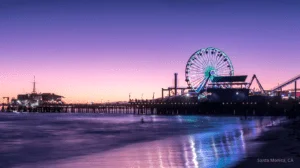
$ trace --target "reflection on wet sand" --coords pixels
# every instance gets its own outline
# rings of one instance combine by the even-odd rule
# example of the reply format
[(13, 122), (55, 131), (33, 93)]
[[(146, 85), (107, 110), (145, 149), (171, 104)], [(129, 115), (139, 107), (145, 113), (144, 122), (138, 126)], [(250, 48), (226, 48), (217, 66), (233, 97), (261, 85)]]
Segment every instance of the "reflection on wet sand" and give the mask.
[(155, 168), (178, 167), (185, 167), (189, 168), (200, 167), (228, 167), (234, 165), (249, 154), (253, 153), (257, 147), (257, 144), (249, 143), (246, 141), (250, 138), (256, 137), (261, 133), (262, 129), (260, 126), (259, 121), (254, 121), (253, 125), (257, 126), (252, 129), (239, 127), (241, 129), (233, 128), (227, 128), (222, 131), (224, 132), (208, 132), (182, 136), (149, 142), (139, 143), (121, 148), (115, 149), (99, 154), (94, 154), (82, 157), (77, 157), (45, 164), (44, 162), (42, 167), (59, 167), (63, 168), (70, 167), (74, 168), (91, 167), (137, 167), (145, 168), (143, 167)]

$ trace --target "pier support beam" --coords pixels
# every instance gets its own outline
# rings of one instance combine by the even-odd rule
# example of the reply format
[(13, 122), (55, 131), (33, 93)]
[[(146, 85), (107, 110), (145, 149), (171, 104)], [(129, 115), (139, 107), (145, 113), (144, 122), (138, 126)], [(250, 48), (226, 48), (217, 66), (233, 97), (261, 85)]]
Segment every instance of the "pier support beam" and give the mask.
[(297, 98), (297, 81), (295, 81), (295, 101)]
[(174, 80), (175, 90), (175, 96), (177, 96), (177, 84), (178, 86), (177, 78), (178, 74), (176, 72), (174, 75), (175, 80), (174, 78), (175, 82)]

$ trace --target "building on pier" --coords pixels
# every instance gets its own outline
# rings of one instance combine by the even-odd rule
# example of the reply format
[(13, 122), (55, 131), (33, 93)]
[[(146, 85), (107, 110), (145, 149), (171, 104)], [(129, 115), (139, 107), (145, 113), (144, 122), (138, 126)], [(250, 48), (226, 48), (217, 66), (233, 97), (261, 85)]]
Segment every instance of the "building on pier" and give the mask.
[(240, 102), (245, 101), (248, 99), (249, 91), (248, 85), (245, 81), (247, 77), (248, 76), (245, 75), (241, 76), (221, 76), (215, 77), (212, 79), (212, 83), (207, 86), (207, 99), (212, 102), (220, 102), (227, 101)]
[(25, 107), (30, 108), (34, 108), (47, 104), (64, 104), (63, 100), (61, 99), (65, 97), (52, 93), (37, 93), (36, 90), (36, 85), (35, 78), (33, 84), (33, 89), (32, 93), (26, 94), (21, 94), (17, 95), (17, 99), (12, 99), (11, 104), (12, 106)]

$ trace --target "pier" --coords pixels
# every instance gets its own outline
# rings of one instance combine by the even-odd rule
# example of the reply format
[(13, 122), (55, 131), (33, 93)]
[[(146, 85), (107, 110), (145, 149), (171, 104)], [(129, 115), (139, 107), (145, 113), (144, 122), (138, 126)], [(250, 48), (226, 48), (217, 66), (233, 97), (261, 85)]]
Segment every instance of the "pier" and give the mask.
[(281, 101), (257, 102), (186, 102), (169, 102), (155, 101), (157, 102), (149, 101), (137, 101), (125, 103), (96, 104), (47, 104), (33, 108), (19, 107), (13, 107), (8, 104), (2, 104), (1, 112), (10, 112), (14, 111), (23, 112), (54, 113), (92, 113), (115, 114), (123, 114), (146, 115), (242, 115), (255, 116), (274, 115), (272, 116), (286, 115), (289, 111), (293, 110), (300, 109), (300, 101), (288, 100)]
[[(185, 80), (187, 83), (187, 87), (178, 87), (178, 73), (174, 73), (174, 87), (162, 88), (160, 98), (154, 98), (155, 92), (151, 100), (143, 100), (143, 93), (141, 100), (131, 99), (131, 94), (129, 94), (129, 101), (125, 102), (80, 104), (66, 103), (62, 99), (65, 97), (52, 93), (37, 93), (36, 88), (35, 76), (33, 83), (33, 89), (31, 93), (27, 94), (19, 94), (16, 98), (12, 98), (10, 103), (10, 97), (3, 97), (3, 101), (1, 109), (2, 112), (27, 112), (50, 113), (92, 113), (115, 114), (152, 115), (240, 115), (247, 116), (251, 115), (255, 116), (274, 115), (274, 116), (283, 115), (299, 109), (300, 102), (297, 81), (300, 80), (300, 74), (280, 84), (269, 90), (265, 90), (255, 73), (249, 82), (246, 81), (248, 75), (244, 75), (234, 76), (234, 69), (229, 57), (222, 51), (216, 48), (210, 47), (198, 50), (190, 57), (186, 65), (185, 76)], [(289, 85), (293, 85), (293, 89), (283, 91), (282, 89)], [(250, 88), (254, 85), (253, 81), (257, 83), (259, 90)], [(216, 62), (211, 65), (208, 62)]]

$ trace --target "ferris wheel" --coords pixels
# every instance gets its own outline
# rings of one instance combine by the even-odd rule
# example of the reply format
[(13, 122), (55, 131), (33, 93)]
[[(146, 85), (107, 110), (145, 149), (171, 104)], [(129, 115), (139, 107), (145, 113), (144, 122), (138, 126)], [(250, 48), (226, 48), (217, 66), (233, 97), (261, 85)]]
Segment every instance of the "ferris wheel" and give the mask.
[(199, 93), (204, 90), (204, 89), (207, 84), (207, 83), (211, 83), (212, 79), (216, 76), (233, 76), (234, 74), (234, 69), (231, 61), (229, 57), (222, 51), (216, 48), (210, 47), (202, 49), (201, 49), (195, 52), (189, 59), (186, 65), (185, 75), (186, 77), (186, 81), (189, 87), (194, 91), (198, 93)]

